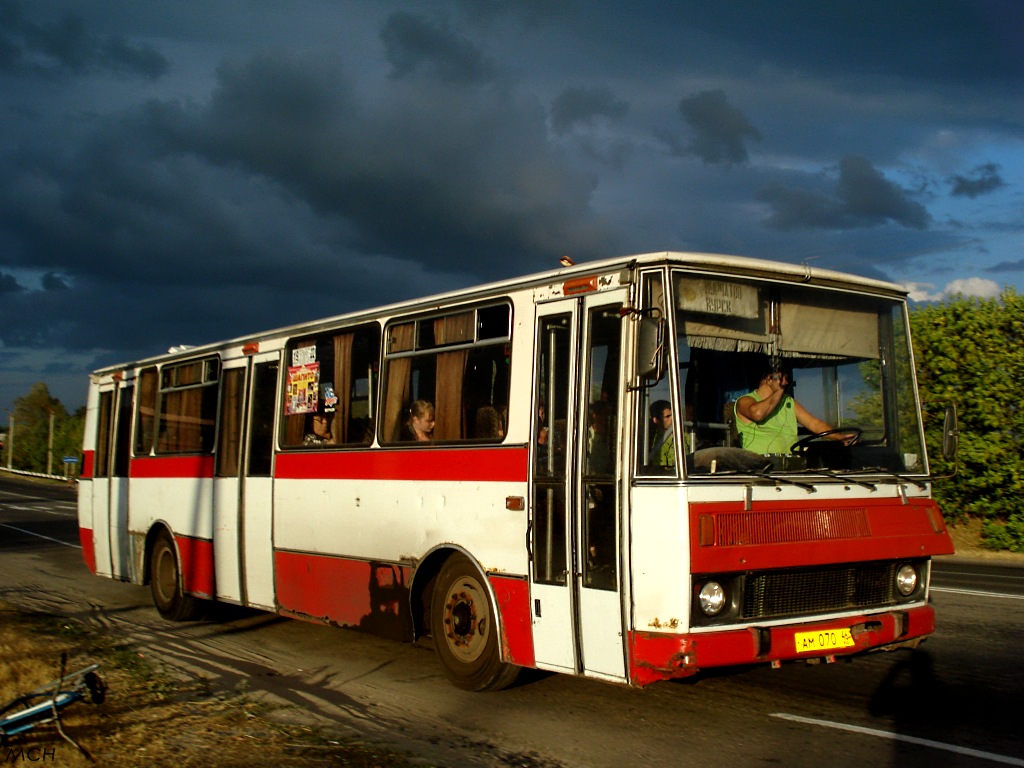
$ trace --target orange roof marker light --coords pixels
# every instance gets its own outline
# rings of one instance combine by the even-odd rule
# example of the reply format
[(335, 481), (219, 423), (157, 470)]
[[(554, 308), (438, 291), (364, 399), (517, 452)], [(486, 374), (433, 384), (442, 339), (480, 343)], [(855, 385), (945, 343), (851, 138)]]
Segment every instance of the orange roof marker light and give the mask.
[(577, 278), (563, 283), (563, 294), (566, 296), (571, 296), (598, 290), (598, 281), (597, 276), (591, 276), (589, 277)]

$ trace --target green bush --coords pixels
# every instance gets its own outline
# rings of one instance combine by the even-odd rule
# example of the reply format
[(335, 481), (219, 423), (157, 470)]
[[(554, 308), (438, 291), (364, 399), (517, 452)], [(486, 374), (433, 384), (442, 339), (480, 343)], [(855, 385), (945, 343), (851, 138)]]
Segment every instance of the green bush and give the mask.
[(1024, 395), (1024, 300), (1008, 287), (997, 300), (960, 296), (948, 302), (917, 308), (910, 315), (922, 404), (925, 412), (926, 437), (935, 475), (952, 474), (954, 467), (941, 460), (942, 423), (946, 404), (957, 404), (960, 421), (959, 471), (953, 479), (935, 481), (935, 495), (948, 519), (956, 520), (971, 516), (982, 520), (986, 547), (1024, 551), (1024, 518), (1020, 511), (1024, 485), (1024, 409), (1020, 404)]

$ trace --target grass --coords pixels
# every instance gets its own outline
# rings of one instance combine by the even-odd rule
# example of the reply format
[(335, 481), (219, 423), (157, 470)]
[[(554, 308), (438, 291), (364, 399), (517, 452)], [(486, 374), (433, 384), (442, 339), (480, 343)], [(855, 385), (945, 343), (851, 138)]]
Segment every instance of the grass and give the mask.
[(339, 737), (317, 727), (275, 721), (281, 709), (232, 692), (218, 691), (211, 681), (201, 678), (184, 680), (164, 669), (140, 650), (87, 625), (71, 623), (59, 616), (27, 612), (0, 602), (0, 705), (59, 678), (61, 654), (66, 653), (69, 672), (97, 662), (108, 690), (105, 703), (79, 702), (62, 709), (61, 726), (68, 737), (82, 747), (82, 752), (61, 736), (55, 723), (43, 724), (25, 733), (10, 737), (0, 749), (0, 760), (7, 762), (47, 761), (71, 768), (104, 765), (182, 768), (213, 765), (242, 768), (257, 764), (296, 765), (337, 765), (358, 768), (402, 768), (425, 763), (381, 748), (377, 745)]

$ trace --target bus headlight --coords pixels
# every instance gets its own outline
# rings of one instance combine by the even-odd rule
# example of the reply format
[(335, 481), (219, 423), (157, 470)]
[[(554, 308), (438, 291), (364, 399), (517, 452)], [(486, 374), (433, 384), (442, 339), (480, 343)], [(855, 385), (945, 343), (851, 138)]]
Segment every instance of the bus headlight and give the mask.
[(901, 595), (905, 597), (914, 593), (917, 588), (918, 582), (918, 574), (916, 568), (910, 564), (904, 564), (898, 569), (895, 579), (896, 588)]
[(707, 616), (714, 616), (720, 613), (726, 604), (726, 593), (722, 585), (714, 581), (708, 581), (701, 588), (698, 594), (698, 600), (701, 611)]

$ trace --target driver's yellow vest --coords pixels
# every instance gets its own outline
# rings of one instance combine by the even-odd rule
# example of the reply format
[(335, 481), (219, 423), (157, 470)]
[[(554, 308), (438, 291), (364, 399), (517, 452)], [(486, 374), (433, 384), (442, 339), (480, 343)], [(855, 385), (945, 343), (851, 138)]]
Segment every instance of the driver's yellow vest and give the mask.
[[(737, 412), (735, 422), (741, 442), (741, 447), (747, 450), (765, 455), (774, 454), (790, 454), (792, 445), (796, 442), (798, 431), (794, 400), (791, 396), (785, 396), (773, 412), (760, 423), (742, 421)], [(755, 391), (747, 394), (759, 403), (762, 399)]]

